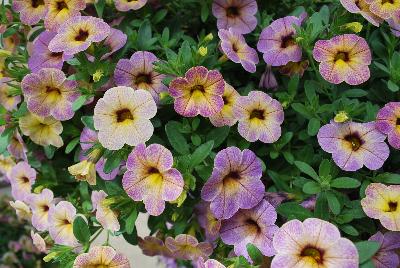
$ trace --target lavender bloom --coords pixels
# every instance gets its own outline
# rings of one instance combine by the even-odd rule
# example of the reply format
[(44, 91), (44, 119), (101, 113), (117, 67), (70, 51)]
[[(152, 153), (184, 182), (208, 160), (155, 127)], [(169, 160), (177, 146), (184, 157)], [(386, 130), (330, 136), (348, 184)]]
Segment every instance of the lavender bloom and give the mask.
[(172, 253), (175, 258), (186, 260), (195, 260), (201, 257), (206, 258), (212, 254), (213, 249), (210, 243), (206, 242), (200, 242), (194, 237), (190, 235), (184, 234), (180, 234), (173, 239), (172, 237), (167, 237), (165, 243), (167, 247)]
[(379, 110), (376, 120), (376, 128), (381, 132), (387, 135), (389, 144), (396, 149), (400, 149), (400, 102), (391, 102), (386, 104), (383, 108)]
[(278, 85), (278, 83), (270, 65), (267, 65), (265, 70), (261, 77), (259, 84), (259, 88), (272, 89), (274, 90), (277, 89)]
[(379, 243), (380, 247), (373, 257), (372, 260), (376, 268), (384, 268), (399, 267), (400, 263), (400, 259), (397, 252), (400, 248), (400, 232), (387, 232), (383, 234), (380, 232), (378, 232), (372, 236), (367, 240), (371, 241), (375, 241)]

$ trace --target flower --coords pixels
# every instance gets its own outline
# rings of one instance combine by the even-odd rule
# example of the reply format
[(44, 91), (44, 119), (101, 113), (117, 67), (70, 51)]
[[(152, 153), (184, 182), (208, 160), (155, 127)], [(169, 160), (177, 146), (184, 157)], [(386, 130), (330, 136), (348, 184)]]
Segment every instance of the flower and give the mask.
[(392, 231), (400, 231), (400, 185), (391, 185), (387, 186), (383, 184), (379, 183), (371, 183), (365, 190), (366, 197), (361, 200), (361, 204), (363, 209), (367, 216), (374, 219), (378, 219), (385, 228)]
[(90, 248), (89, 252), (81, 254), (74, 260), (73, 268), (87, 268), (94, 267), (115, 268), (130, 268), (129, 260), (125, 256), (121, 254), (116, 252), (112, 247), (108, 246), (97, 246)]
[(8, 152), (17, 159), (21, 159), (27, 161), (27, 154), (26, 156), (27, 149), (24, 142), (22, 138), (17, 130), (16, 129), (7, 147)]
[(84, 160), (80, 162), (69, 167), (68, 168), (69, 173), (74, 176), (79, 181), (86, 181), (91, 185), (96, 185), (96, 172), (95, 163), (89, 160)]
[(338, 228), (334, 225), (328, 222), (314, 218), (309, 218), (302, 222), (296, 219), (286, 222), (275, 234), (273, 238), (273, 246), (277, 253), (273, 259), (271, 264), (271, 268), (279, 268), (283, 267), (287, 268), (302, 267), (336, 267), (357, 268), (359, 264), (357, 250), (355, 246), (350, 240), (341, 237)]
[(215, 217), (219, 219), (230, 219), (240, 208), (245, 209), (249, 209), (257, 205), (264, 195), (265, 187), (260, 179), (262, 175), (262, 169), (261, 164), (254, 153), (247, 149), (242, 151), (236, 147), (229, 147), (220, 151), (216, 156), (214, 162), (214, 168), (210, 177), (204, 185), (201, 191), (201, 198), (206, 201), (210, 202), (210, 208)]
[(309, 61), (307, 60), (301, 60), (303, 61), (295, 62), (288, 62), (286, 65), (279, 67), (279, 71), (280, 73), (291, 77), (297, 74), (301, 77), (304, 75), (305, 70), (307, 70), (309, 65)]
[(351, 85), (358, 85), (363, 83), (369, 79), (370, 73), (369, 66), (371, 62), (371, 52), (365, 39), (353, 34), (345, 34), (343, 35), (336, 36), (329, 40), (320, 40), (316, 42), (313, 51), (313, 56), (316, 61), (320, 62), (319, 70), (323, 78), (329, 82), (335, 84), (339, 84), (344, 81)]
[(14, 96), (11, 94), (10, 89), (12, 89), (7, 83), (12, 81), (12, 79), (7, 77), (3, 77), (5, 78), (0, 78), (0, 103), (7, 111), (11, 111), (14, 110), (21, 101), (21, 97), (18, 95)]
[(116, 85), (123, 86), (128, 86), (136, 90), (141, 89), (149, 91), (157, 104), (160, 99), (159, 93), (167, 91), (167, 88), (162, 82), (165, 77), (165, 75), (157, 73), (153, 69), (153, 63), (158, 61), (157, 57), (153, 53), (145, 51), (138, 51), (133, 54), (130, 59), (123, 59), (119, 60), (115, 68), (114, 77)]
[(45, 240), (39, 235), (41, 234), (35, 233), (32, 229), (31, 232), (31, 236), (33, 244), (39, 252), (43, 253), (47, 253), (48, 251), (47, 249)]
[(76, 214), (76, 210), (74, 206), (70, 202), (66, 201), (60, 201), (57, 205), (50, 207), (48, 214), (49, 230), (49, 234), (56, 244), (71, 246), (73, 247), (78, 246), (78, 242), (73, 233), (73, 222)]
[(1, 180), (2, 179), (6, 179), (4, 180), (8, 181), (8, 178), (9, 172), (15, 165), (16, 164), (11, 156), (9, 156), (5, 157), (4, 155), (0, 155), (0, 174), (4, 176), (5, 178), (1, 178), (0, 176), (0, 182)]
[(396, 0), (389, 1), (377, 0), (365, 0), (366, 3), (369, 4), (370, 11), (375, 15), (381, 18), (385, 19), (389, 19), (394, 16), (395, 13), (399, 12), (400, 8), (400, 1)]
[(13, 10), (18, 13), (19, 13), (21, 22), (28, 25), (32, 25), (37, 24), (40, 20), (44, 18), (47, 12), (47, 9), (43, 0), (13, 0), (12, 3)]
[(265, 143), (273, 143), (277, 141), (281, 135), (281, 125), (284, 120), (284, 114), (282, 106), (278, 101), (272, 98), (267, 94), (261, 91), (251, 91), (248, 95), (239, 97), (233, 110), (234, 116), (239, 120), (238, 129), (239, 134), (248, 141), (253, 142), (259, 140)]
[(399, 256), (396, 251), (400, 249), (400, 233), (396, 232), (387, 232), (383, 234), (380, 232), (378, 232), (372, 236), (367, 240), (371, 241), (375, 241), (379, 243), (380, 247), (379, 249), (372, 258), (372, 262), (373, 262), (376, 268), (382, 268), (399, 267), (400, 263)]
[(207, 242), (200, 242), (194, 237), (190, 235), (185, 234), (181, 234), (177, 236), (176, 235), (175, 239), (171, 237), (167, 237), (165, 243), (167, 247), (172, 253), (175, 258), (186, 260), (195, 260), (200, 257), (207, 258), (212, 254), (213, 250), (212, 245)]
[(368, 21), (375, 26), (379, 27), (380, 23), (382, 23), (382, 18), (374, 14), (370, 9), (370, 5), (367, 0), (340, 0), (341, 3), (344, 8), (351, 13), (360, 14)]
[(30, 220), (32, 216), (31, 211), (28, 205), (22, 201), (21, 200), (17, 200), (14, 202), (15, 201), (11, 201), (9, 202), (10, 206), (14, 208), (16, 212), (18, 218), (22, 220)]
[(197, 259), (195, 268), (226, 268), (226, 266), (225, 266), (216, 260), (212, 259), (205, 260), (201, 257)]
[(225, 83), (224, 94), (223, 92), (222, 98), (224, 103), (223, 107), (220, 111), (213, 115), (209, 117), (210, 121), (213, 125), (217, 127), (228, 126), (233, 126), (237, 121), (233, 114), (233, 108), (235, 105), (237, 100), (240, 95), (232, 86), (227, 83)]
[(234, 251), (237, 256), (241, 255), (245, 257), (250, 261), (251, 260), (246, 247), (248, 243), (252, 243), (254, 245), (261, 251), (264, 256), (273, 256), (275, 252), (272, 246), (272, 238), (273, 236), (279, 228), (274, 224), (277, 218), (277, 214), (274, 207), (263, 199), (257, 206), (251, 209), (240, 209), (232, 218), (222, 221), (222, 224), (220, 232), (222, 241), (226, 244), (230, 245), (234, 245)]
[(236, 32), (242, 34), (246, 34), (252, 32), (256, 28), (257, 24), (257, 20), (255, 16), (258, 10), (257, 6), (257, 2), (254, 0), (214, 0), (212, 6), (212, 11), (213, 15), (217, 18), (217, 25), (218, 29), (227, 29), (232, 28)]
[(71, 119), (74, 114), (72, 107), (73, 102), (81, 95), (77, 89), (78, 83), (72, 80), (67, 80), (65, 74), (60, 70), (52, 68), (44, 68), (35, 73), (28, 74), (24, 77), (21, 83), (22, 90), (27, 101), (27, 107), (30, 112), (42, 117), (46, 117), (51, 116), (58, 120), (63, 121)]
[(71, 17), (80, 16), (80, 10), (85, 9), (86, 5), (85, 0), (56, 0), (58, 1), (50, 0), (44, 0), (45, 4), (48, 9), (48, 11), (44, 20), (44, 24), (47, 30), (52, 30), (57, 29), (63, 23)]
[(199, 115), (206, 117), (214, 115), (220, 111), (224, 104), (222, 96), (224, 92), (225, 84), (222, 76), (219, 71), (215, 70), (208, 71), (206, 67), (201, 66), (191, 67), (186, 73), (184, 77), (178, 77), (171, 82), (169, 86), (169, 93), (175, 100), (174, 107), (176, 112), (187, 117), (193, 117)]
[(381, 109), (378, 112), (376, 120), (376, 128), (381, 132), (387, 135), (389, 144), (396, 149), (400, 149), (400, 102), (389, 102)]
[(19, 124), (21, 131), (25, 136), (29, 136), (32, 141), (37, 144), (44, 146), (52, 145), (56, 147), (63, 147), (63, 141), (60, 135), (62, 132), (63, 128), (61, 123), (52, 117), (40, 117), (33, 114), (29, 113), (19, 119)]
[(334, 119), (333, 119), (335, 123), (343, 123), (349, 120), (349, 117), (346, 111), (340, 111), (335, 115)]
[(275, 208), (277, 208), (281, 203), (290, 199), (291, 199), (291, 194), (284, 192), (265, 192), (264, 199), (265, 200), (269, 203)]
[(114, 28), (110, 28), (110, 32), (109, 36), (105, 39), (104, 44), (104, 45), (108, 47), (110, 51), (105, 54), (101, 57), (101, 59), (105, 59), (120, 49), (126, 44), (127, 40), (127, 35), (120, 30)]
[(102, 226), (104, 228), (111, 231), (119, 231), (120, 227), (118, 220), (117, 215), (109, 206), (105, 204), (106, 197), (109, 196), (102, 190), (98, 191), (92, 191), (91, 200), (92, 200), (93, 208), (96, 212), (96, 218), (98, 221)]
[(122, 183), (124, 189), (131, 198), (135, 201), (143, 201), (146, 209), (150, 215), (157, 216), (163, 212), (165, 207), (165, 201), (172, 201), (177, 199), (182, 192), (184, 184), (183, 178), (181, 174), (177, 169), (173, 168), (173, 157), (171, 152), (163, 146), (158, 144), (152, 144), (147, 147), (143, 144), (138, 144), (133, 150), (128, 157), (126, 165), (127, 170), (123, 176)]
[(397, 16), (396, 20), (392, 18), (388, 20), (387, 21), (391, 29), (392, 34), (396, 36), (396, 37), (400, 37), (400, 12)]
[(349, 171), (355, 171), (361, 169), (364, 165), (371, 170), (376, 170), (380, 168), (389, 156), (389, 150), (388, 145), (384, 142), (385, 136), (376, 129), (374, 122), (362, 123), (349, 122), (340, 124), (338, 123), (332, 122), (321, 127), (317, 135), (318, 141), (322, 149), (327, 152), (331, 153), (334, 161), (342, 170)]
[(135, 146), (141, 143), (148, 141), (153, 134), (154, 128), (150, 120), (157, 114), (157, 107), (150, 93), (144, 90), (134, 90), (129, 87), (118, 86), (107, 90), (103, 97), (99, 99), (94, 109), (94, 128), (99, 131), (98, 136), (99, 142), (106, 148), (112, 150), (117, 150), (122, 148), (124, 144)]
[(263, 56), (265, 62), (269, 65), (275, 66), (279, 66), (286, 65), (289, 61), (296, 62), (300, 62), (302, 55), (302, 50), (300, 46), (295, 42), (294, 37), (296, 31), (293, 25), (300, 26), (302, 21), (298, 18), (293, 16), (287, 16), (274, 21), (267, 27), (262, 31), (259, 40), (257, 44), (257, 48), (260, 52), (264, 53)]
[(27, 201), (32, 210), (32, 225), (39, 231), (46, 231), (49, 225), (48, 220), (49, 211), (52, 206), (54, 206), (53, 198), (54, 196), (52, 191), (48, 189), (43, 189), (40, 194), (31, 194), (27, 199)]
[(271, 66), (267, 65), (265, 70), (261, 77), (259, 84), (259, 88), (271, 89), (275, 89), (278, 87), (278, 83), (274, 74), (272, 70)]
[(31, 192), (31, 188), (36, 179), (36, 172), (26, 161), (21, 161), (14, 166), (10, 171), (8, 177), (10, 181), (12, 190), (11, 191), (13, 197), (17, 200), (25, 201), (28, 196)]
[(51, 40), (48, 47), (51, 52), (63, 52), (67, 55), (73, 55), (79, 52), (84, 51), (94, 42), (100, 42), (104, 40), (110, 33), (110, 26), (102, 20), (103, 19), (87, 16), (76, 16), (68, 19), (58, 28), (56, 36)]
[(114, 0), (114, 3), (117, 10), (125, 12), (131, 10), (137, 10), (143, 7), (147, 2), (147, 0)]
[(256, 50), (247, 45), (245, 38), (240, 33), (236, 33), (234, 29), (230, 28), (228, 30), (222, 29), (218, 30), (218, 35), (221, 40), (221, 46), (222, 50), (227, 57), (231, 60), (236, 63), (241, 63), (244, 69), (253, 74), (256, 70), (256, 65), (259, 61), (258, 55)]
[(149, 256), (163, 256), (172, 258), (173, 256), (170, 250), (167, 248), (162, 240), (156, 237), (148, 236), (147, 236), (143, 238), (143, 239), (139, 237), (138, 240), (138, 245), (142, 250), (143, 254)]
[(221, 225), (221, 220), (215, 217), (210, 209), (210, 203), (208, 202), (201, 201), (200, 203), (196, 205), (195, 210), (200, 227), (202, 227), (205, 231), (205, 235), (206, 239), (210, 242), (215, 241), (219, 236), (219, 232)]

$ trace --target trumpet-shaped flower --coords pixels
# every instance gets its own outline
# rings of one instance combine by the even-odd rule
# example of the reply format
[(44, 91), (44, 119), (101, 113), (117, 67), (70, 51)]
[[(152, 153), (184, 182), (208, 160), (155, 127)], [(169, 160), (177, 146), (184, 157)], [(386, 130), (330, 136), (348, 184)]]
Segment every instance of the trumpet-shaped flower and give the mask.
[(400, 150), (400, 102), (391, 102), (386, 104), (383, 108), (379, 110), (376, 120), (376, 128), (381, 132), (387, 135), (389, 144), (395, 148)]
[(44, 20), (45, 27), (49, 30), (54, 30), (61, 26), (60, 25), (71, 17), (80, 16), (80, 10), (85, 9), (86, 5), (85, 0), (44, 0), (45, 4), (48, 9), (48, 11)]
[(341, 3), (344, 8), (351, 13), (357, 14), (361, 14), (365, 19), (375, 26), (379, 27), (380, 23), (382, 23), (383, 19), (372, 12), (371, 13), (370, 4), (366, 2), (368, 1), (366, 0), (340, 0)]
[(163, 212), (165, 207), (165, 201), (174, 201), (179, 197), (183, 190), (184, 182), (181, 174), (177, 169), (173, 168), (173, 157), (171, 152), (163, 146), (158, 144), (153, 144), (147, 147), (143, 144), (138, 144), (128, 157), (126, 165), (127, 169), (123, 177), (122, 182), (123, 188), (134, 201), (143, 201), (146, 209), (150, 215), (157, 216)]
[(48, 251), (47, 249), (45, 240), (41, 237), (39, 233), (35, 233), (32, 229), (31, 231), (31, 236), (32, 242), (35, 247), (39, 252), (43, 253), (47, 253)]
[(131, 10), (137, 10), (143, 7), (147, 2), (147, 0), (114, 0), (114, 3), (117, 10), (125, 12)]
[(167, 247), (172, 253), (175, 258), (186, 260), (196, 260), (201, 257), (206, 258), (212, 254), (213, 250), (212, 245), (207, 242), (200, 242), (194, 237), (190, 235), (185, 234), (181, 234), (177, 236), (176, 235), (175, 239), (171, 237), (167, 237), (165, 243)]
[(280, 67), (279, 70), (280, 73), (289, 76), (293, 76), (297, 74), (301, 77), (302, 77), (304, 73), (307, 69), (309, 65), (309, 61), (307, 60), (301, 60), (303, 61), (295, 62), (290, 62), (285, 65)]
[(173, 256), (171, 251), (167, 248), (162, 240), (156, 237), (151, 236), (147, 236), (142, 239), (139, 236), (138, 245), (141, 249), (144, 255), (149, 256), (162, 256), (172, 258)]
[(210, 209), (210, 204), (211, 203), (202, 201), (195, 207), (195, 211), (200, 227), (204, 228), (206, 239), (210, 242), (214, 241), (218, 238), (221, 225), (221, 220), (215, 217)]
[(8, 152), (14, 157), (17, 159), (21, 159), (27, 161), (27, 157), (26, 152), (27, 154), (27, 149), (23, 140), (21, 136), (17, 130), (16, 130), (11, 138), (11, 139), (8, 146), (7, 147)]
[(226, 268), (226, 266), (225, 266), (216, 260), (212, 259), (209, 259), (205, 261), (201, 256), (196, 262), (196, 268)]
[(11, 2), (14, 4), (12, 6), (14, 11), (19, 13), (21, 22), (28, 25), (32, 25), (37, 24), (40, 20), (44, 18), (47, 12), (47, 9), (45, 5), (44, 0), (16, 0)]
[(130, 268), (129, 260), (125, 256), (121, 254), (116, 252), (112, 247), (108, 246), (97, 246), (90, 248), (89, 252), (80, 254), (74, 261), (73, 268), (89, 268), (93, 267), (112, 268)]
[(39, 231), (47, 231), (49, 223), (48, 220), (49, 211), (52, 206), (54, 206), (53, 198), (54, 196), (52, 191), (48, 189), (43, 189), (40, 194), (32, 194), (27, 198), (27, 202), (32, 210), (32, 225)]
[(21, 97), (19, 95), (13, 96), (10, 91), (12, 89), (7, 83), (13, 80), (12, 79), (7, 77), (3, 78), (0, 78), (0, 103), (7, 111), (11, 111), (14, 110), (21, 101)]
[(96, 185), (96, 174), (95, 163), (89, 160), (84, 160), (80, 162), (69, 167), (68, 168), (69, 173), (75, 177), (78, 181), (85, 181), (89, 183), (91, 185)]
[(399, 267), (400, 263), (400, 258), (396, 251), (400, 249), (400, 232), (387, 232), (383, 234), (380, 232), (378, 232), (372, 236), (367, 240), (371, 241), (375, 241), (379, 243), (380, 247), (379, 249), (372, 258), (372, 262), (373, 262), (376, 268), (382, 268)]
[(13, 197), (17, 200), (26, 201), (27, 197), (31, 194), (31, 188), (36, 179), (36, 172), (27, 162), (21, 161), (14, 166), (10, 171), (8, 176), (11, 184), (11, 192)]
[(121, 228), (120, 227), (118, 220), (117, 215), (104, 201), (105, 201), (107, 196), (108, 196), (105, 192), (101, 190), (102, 191), (93, 191), (92, 194), (91, 198), (93, 206), (93, 209), (97, 210), (96, 211), (96, 218), (98, 221), (102, 226), (104, 228), (111, 231), (117, 231)]
[(114, 28), (110, 28), (110, 32), (109, 36), (105, 39), (104, 44), (106, 46), (109, 48), (109, 52), (103, 55), (101, 59), (105, 59), (120, 49), (126, 44), (127, 40), (127, 35), (120, 30)]
[(224, 105), (221, 111), (209, 117), (210, 121), (213, 125), (217, 127), (228, 126), (232, 126), (237, 123), (237, 119), (233, 114), (233, 108), (235, 105), (237, 100), (240, 95), (232, 86), (226, 83), (225, 84), (225, 88), (222, 97), (224, 104)]
[(12, 201), (9, 202), (10, 206), (14, 208), (16, 212), (17, 217), (21, 220), (25, 220), (30, 221), (32, 216), (31, 210), (30, 209), (28, 205), (24, 202), (20, 200), (19, 200), (14, 201), (16, 202)]
[(134, 90), (129, 87), (118, 86), (107, 90), (103, 97), (97, 103), (94, 110), (94, 127), (99, 131), (98, 136), (99, 142), (106, 148), (112, 150), (117, 150), (122, 148), (126, 144), (133, 146), (143, 143), (149, 140), (153, 133), (154, 128), (150, 120), (157, 114), (157, 106), (150, 93), (144, 90)]
[(389, 19), (394, 16), (395, 13), (399, 12), (400, 8), (400, 1), (398, 0), (365, 0), (366, 3), (369, 4), (370, 11), (377, 16), (382, 18), (385, 19)]
[(9, 173), (9, 172), (16, 164), (13, 158), (10, 156), (5, 157), (4, 155), (0, 155), (0, 181), (4, 180), (7, 181), (10, 179), (8, 177)]
[(76, 209), (70, 202), (66, 201), (60, 201), (57, 205), (50, 207), (48, 214), (49, 234), (56, 244), (65, 245), (74, 247), (79, 245), (79, 244), (73, 233), (73, 223), (76, 213)]
[(278, 86), (278, 83), (274, 74), (272, 70), (271, 66), (267, 65), (265, 70), (260, 79), (259, 86), (259, 88), (270, 89), (276, 90)]

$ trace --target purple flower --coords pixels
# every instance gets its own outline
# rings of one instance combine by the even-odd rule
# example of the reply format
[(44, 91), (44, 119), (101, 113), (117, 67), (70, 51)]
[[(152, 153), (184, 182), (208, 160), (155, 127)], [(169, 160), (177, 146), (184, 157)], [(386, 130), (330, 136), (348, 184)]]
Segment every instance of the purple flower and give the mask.
[(132, 1), (128, 0), (115, 0), (114, 3), (117, 10), (125, 12), (131, 10), (137, 10), (143, 7), (147, 2), (147, 0), (136, 0)]
[(110, 32), (109, 36), (105, 39), (104, 44), (104, 45), (108, 47), (110, 51), (102, 56), (101, 59), (105, 59), (120, 49), (126, 44), (127, 40), (127, 35), (120, 30), (114, 28), (110, 28)]
[(76, 209), (70, 202), (66, 201), (60, 201), (57, 205), (50, 207), (48, 214), (49, 226), (49, 234), (56, 244), (65, 245), (74, 247), (79, 245), (79, 244), (73, 233), (73, 222), (75, 218), (76, 214)]
[(400, 12), (392, 18), (388, 20), (387, 21), (391, 29), (392, 34), (396, 36), (396, 37), (400, 37)]
[(324, 151), (331, 153), (334, 161), (342, 170), (349, 171), (355, 171), (361, 169), (364, 165), (371, 170), (378, 170), (384, 163), (389, 155), (389, 146), (384, 142), (385, 138), (385, 135), (379, 132), (376, 128), (375, 122), (361, 123), (350, 122), (341, 124), (332, 122), (321, 127), (317, 135), (319, 144)]
[(139, 237), (138, 240), (138, 245), (141, 249), (144, 255), (149, 256), (162, 256), (170, 258), (174, 257), (173, 256), (170, 250), (167, 248), (162, 240), (156, 237), (151, 236), (147, 236), (143, 238), (143, 239)]
[(27, 162), (21, 161), (12, 168), (9, 173), (8, 177), (10, 181), (12, 190), (11, 191), (13, 197), (17, 200), (25, 201), (31, 193), (31, 188), (36, 179), (36, 172)]
[(202, 189), (201, 194), (202, 199), (211, 203), (210, 208), (215, 217), (219, 219), (228, 219), (234, 215), (240, 208), (245, 209), (249, 209), (257, 205), (263, 197), (265, 189), (264, 185), (260, 179), (262, 175), (262, 169), (261, 164), (254, 153), (247, 149), (242, 151), (236, 147), (229, 147), (220, 151), (216, 156), (214, 162), (214, 168), (210, 178), (206, 182)]
[(44, 18), (48, 10), (43, 0), (14, 0), (16, 1), (12, 1), (12, 7), (14, 11), (19, 13), (21, 22), (28, 25), (32, 25), (37, 24), (40, 20)]
[(391, 102), (386, 104), (383, 108), (379, 110), (376, 120), (376, 128), (381, 132), (387, 135), (389, 144), (396, 149), (400, 149), (400, 102)]
[(201, 256), (196, 262), (195, 265), (196, 268), (226, 268), (226, 266), (225, 266), (216, 260), (212, 259), (209, 259), (205, 261)]
[(259, 84), (259, 88), (269, 89), (273, 89), (273, 90), (277, 89), (278, 85), (278, 83), (270, 65), (267, 65), (265, 70), (261, 77)]
[(210, 209), (210, 203), (208, 202), (201, 201), (195, 208), (195, 213), (196, 213), (199, 224), (204, 230), (206, 239), (210, 242), (214, 241), (218, 238), (221, 225), (221, 220), (217, 219), (213, 214)]
[(42, 190), (41, 194), (31, 194), (27, 199), (27, 201), (32, 210), (32, 225), (39, 231), (47, 231), (49, 223), (48, 220), (48, 216), (50, 208), (54, 206), (53, 198), (54, 196), (52, 191), (46, 188)]
[(397, 252), (400, 248), (400, 232), (387, 232), (383, 234), (380, 232), (378, 232), (372, 236), (367, 240), (371, 241), (375, 241), (379, 243), (380, 247), (379, 249), (372, 258), (372, 260), (376, 268), (386, 268), (399, 267), (400, 263), (399, 256)]
[(213, 125), (217, 127), (228, 126), (232, 126), (236, 124), (237, 120), (237, 119), (233, 114), (233, 108), (235, 105), (237, 100), (240, 96), (240, 95), (232, 86), (227, 83), (225, 83), (225, 88), (222, 97), (224, 104), (223, 108), (217, 113), (209, 117), (210, 121)]
[(377, 27), (379, 27), (380, 23), (384, 20), (380, 17), (371, 12), (370, 8), (370, 4), (366, 2), (368, 1), (362, 0), (340, 0), (341, 3), (344, 8), (351, 13), (357, 14), (361, 14), (364, 18), (372, 24)]
[[(21, 96), (17, 95), (18, 96), (13, 96), (10, 92), (9, 90), (12, 89), (7, 83), (11, 82), (12, 80), (11, 78), (7, 77), (3, 77), (1, 78), (0, 79), (0, 103), (7, 111), (11, 111), (17, 108), (17, 106), (21, 101)], [(1, 77), (1, 73), (0, 76)]]
[(165, 243), (167, 247), (172, 253), (175, 258), (186, 260), (195, 260), (200, 257), (207, 258), (212, 254), (213, 250), (212, 245), (207, 242), (200, 242), (194, 237), (190, 235), (185, 234), (181, 234), (177, 236), (176, 235), (175, 239), (171, 237), (167, 237)]
[(120, 225), (118, 221), (117, 213), (112, 210), (105, 202), (106, 198), (108, 195), (102, 190), (98, 191), (92, 191), (92, 193), (91, 197), (93, 209), (96, 210), (96, 218), (103, 228), (112, 231), (119, 231), (120, 229)]
[(9, 142), (9, 144), (7, 147), (8, 152), (17, 159), (21, 159), (25, 161), (27, 161), (27, 156), (26, 154), (28, 150), (21, 136), (17, 130), (15, 130), (15, 131)]
[(266, 192), (263, 198), (275, 208), (277, 208), (282, 202), (286, 201), (291, 198), (290, 197), (288, 193), (284, 192)]

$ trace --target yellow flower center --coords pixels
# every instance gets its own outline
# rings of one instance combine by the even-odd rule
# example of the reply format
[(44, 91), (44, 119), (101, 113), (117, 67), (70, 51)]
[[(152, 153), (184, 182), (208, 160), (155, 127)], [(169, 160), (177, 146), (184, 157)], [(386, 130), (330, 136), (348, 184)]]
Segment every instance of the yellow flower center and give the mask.
[(386, 212), (396, 212), (398, 207), (398, 203), (395, 201), (389, 201), (388, 204), (388, 210), (387, 208)]
[(335, 59), (335, 63), (336, 62), (340, 60), (346, 62), (350, 61), (349, 60), (349, 53), (347, 52), (338, 52), (335, 56), (334, 61)]
[(56, 2), (57, 11), (58, 10), (60, 11), (64, 9), (68, 9), (68, 6), (65, 1), (58, 1), (60, 2)]
[(135, 81), (136, 85), (139, 85), (143, 83), (146, 84), (151, 84), (152, 80), (151, 75), (149, 74), (142, 73), (137, 75)]
[(382, 5), (389, 4), (394, 4), (394, 0), (383, 0), (381, 1)]
[(224, 105), (229, 105), (230, 103), (229, 99), (225, 96), (221, 97), (223, 98)]
[(396, 120), (396, 126), (400, 126), (400, 118), (399, 116)]
[(44, 0), (32, 0), (31, 2), (31, 6), (34, 8), (38, 8), (40, 6), (44, 5)]
[(265, 118), (265, 111), (263, 110), (258, 109), (254, 109), (250, 114), (250, 119), (254, 119), (255, 118), (260, 120), (264, 120)]
[(289, 34), (291, 35), (284, 36), (281, 40), (281, 48), (287, 48), (296, 44), (295, 40), (293, 38), (293, 34)]
[(23, 184), (29, 183), (29, 178), (28, 178), (25, 176), (24, 176), (20, 178), (20, 182)]
[(79, 29), (79, 30), (76, 36), (75, 37), (75, 41), (79, 41), (82, 42), (86, 41), (89, 35), (89, 32), (88, 31), (83, 29)]
[(254, 231), (252, 232), (258, 233), (262, 230), (261, 229), (256, 221), (250, 218), (246, 220), (245, 223), (248, 227), (249, 228), (250, 228)]
[(133, 120), (133, 116), (130, 110), (125, 108), (125, 109), (118, 110), (116, 113), (117, 121), (119, 123), (121, 123), (127, 120)]
[(345, 136), (344, 139), (346, 141), (350, 144), (351, 148), (353, 151), (357, 151), (361, 146), (364, 142), (359, 136), (358, 133), (354, 133)]
[(322, 252), (318, 249), (314, 247), (306, 247), (302, 250), (301, 255), (301, 257), (308, 257), (315, 261), (316, 262), (320, 264), (323, 262), (323, 252)]
[(231, 6), (226, 9), (226, 16), (230, 18), (232, 18), (236, 17), (240, 15), (239, 8), (235, 6)]
[(191, 93), (194, 93), (199, 92), (204, 93), (205, 91), (205, 89), (203, 85), (196, 85), (191, 88)]

